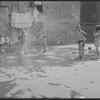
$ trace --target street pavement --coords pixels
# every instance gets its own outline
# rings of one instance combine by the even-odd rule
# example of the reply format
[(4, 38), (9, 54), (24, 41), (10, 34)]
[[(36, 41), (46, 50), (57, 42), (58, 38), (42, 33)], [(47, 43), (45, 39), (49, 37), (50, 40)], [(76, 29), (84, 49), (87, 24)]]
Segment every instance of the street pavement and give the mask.
[[(30, 49), (27, 55), (20, 56), (17, 54), (12, 53), (11, 50), (7, 50), (11, 52), (10, 53), (8, 52), (1, 54), (0, 59), (0, 98), (100, 98), (100, 82), (99, 78), (100, 72), (100, 60), (98, 59), (91, 59), (91, 57), (87, 49), (88, 47), (92, 47), (93, 52), (95, 48), (93, 44), (86, 44), (85, 49), (85, 55), (84, 59), (78, 59), (78, 52), (77, 45), (73, 45), (55, 46), (48, 46), (47, 48), (47, 52), (42, 53), (39, 48), (35, 48), (35, 47)], [(95, 56), (94, 54), (92, 58)]]

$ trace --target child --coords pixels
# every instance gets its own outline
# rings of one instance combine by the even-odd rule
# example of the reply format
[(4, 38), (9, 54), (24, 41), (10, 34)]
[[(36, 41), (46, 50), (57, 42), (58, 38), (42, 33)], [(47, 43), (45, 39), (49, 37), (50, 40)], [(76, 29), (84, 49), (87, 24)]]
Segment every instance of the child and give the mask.
[(0, 51), (4, 52), (4, 48), (2, 47), (4, 47), (5, 39), (4, 37), (0, 36)]
[(22, 30), (21, 43), (22, 45), (20, 49), (21, 50), (20, 53), (22, 55), (24, 55), (24, 53), (27, 53), (27, 46), (26, 48), (27, 45), (26, 44), (28, 33), (27, 33), (23, 30)]
[(5, 38), (6, 42), (6, 46), (9, 47), (10, 45), (10, 36), (6, 36)]
[(2, 36), (0, 36), (0, 47), (2, 47)]
[(94, 42), (96, 50), (97, 58), (99, 58), (99, 51), (100, 39), (100, 25), (96, 25), (94, 31)]
[(82, 59), (84, 55), (84, 48), (85, 44), (84, 44), (86, 40), (86, 37), (85, 39), (84, 34), (88, 34), (82, 30), (81, 29), (80, 25), (76, 27), (78, 28), (77, 34), (78, 44), (79, 55), (79, 58)]
[(1, 36), (0, 37), (0, 47), (4, 46), (5, 40), (5, 38)]
[(88, 52), (90, 56), (91, 59), (92, 57), (92, 48), (90, 47), (88, 47)]
[(43, 36), (43, 52), (46, 52), (47, 43), (46, 38), (46, 36)]
[(40, 34), (42, 35), (40, 35), (42, 48), (43, 51), (41, 52), (46, 52), (47, 43), (46, 38), (46, 37), (47, 36), (43, 35), (42, 31)]

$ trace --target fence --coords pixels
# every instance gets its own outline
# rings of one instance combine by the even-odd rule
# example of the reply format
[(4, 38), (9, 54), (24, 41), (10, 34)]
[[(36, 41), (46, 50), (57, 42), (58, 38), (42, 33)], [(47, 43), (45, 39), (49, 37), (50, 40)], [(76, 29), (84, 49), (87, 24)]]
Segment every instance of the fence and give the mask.
[(63, 45), (76, 43), (76, 28), (75, 24), (71, 23), (63, 22), (54, 22), (52, 23), (48, 23), (46, 24), (47, 28), (46, 26), (46, 31), (45, 31), (47, 34), (47, 40), (48, 44), (53, 45)]
[[(47, 41), (48, 45), (64, 45), (77, 43), (76, 30), (77, 30), (75, 25), (74, 23), (60, 22), (50, 22), (52, 23), (47, 23), (44, 25), (44, 29), (47, 36)], [(81, 24), (83, 30), (87, 32), (88, 33), (86, 37), (87, 38), (87, 42), (89, 43), (92, 43), (94, 40), (93, 34), (94, 26), (96, 25), (95, 23), (91, 24), (89, 24), (83, 23), (85, 24)], [(6, 34), (10, 35), (8, 34), (10, 34), (13, 41), (12, 42), (12, 43), (16, 43), (18, 41), (14, 41), (19, 37), (20, 33), (20, 29), (13, 28), (8, 25), (7, 27), (6, 25)], [(40, 44), (39, 38), (38, 34), (35, 40), (32, 44), (32, 45), (37, 44), (35, 45)], [(30, 28), (26, 28), (24, 29), (28, 32)], [(15, 34), (14, 32), (15, 30)], [(33, 26), (34, 28), (34, 25)]]
[[(46, 28), (47, 36), (47, 40), (48, 44), (53, 45), (59, 45), (57, 44), (62, 45), (73, 44), (77, 43), (77, 39), (76, 34), (77, 30), (76, 28), (76, 24), (72, 23), (62, 22), (57, 22), (53, 23), (47, 23), (47, 30)], [(94, 35), (93, 37), (95, 25), (99, 24), (100, 25), (99, 23), (82, 23), (81, 25), (82, 31), (83, 29), (86, 33), (87, 31), (87, 35), (85, 36), (87, 40), (86, 42), (89, 43), (93, 43), (94, 41)]]

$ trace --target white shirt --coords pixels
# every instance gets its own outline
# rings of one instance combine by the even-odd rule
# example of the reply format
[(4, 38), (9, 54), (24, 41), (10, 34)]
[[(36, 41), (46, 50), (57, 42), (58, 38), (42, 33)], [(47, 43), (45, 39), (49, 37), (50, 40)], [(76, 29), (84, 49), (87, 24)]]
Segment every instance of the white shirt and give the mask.
[(82, 30), (78, 30), (80, 31), (77, 31), (77, 39), (80, 40), (84, 40), (86, 38), (82, 35), (84, 34), (88, 34)]
[(3, 37), (1, 37), (0, 41), (1, 39), (0, 44), (3, 44), (5, 42), (5, 38)]

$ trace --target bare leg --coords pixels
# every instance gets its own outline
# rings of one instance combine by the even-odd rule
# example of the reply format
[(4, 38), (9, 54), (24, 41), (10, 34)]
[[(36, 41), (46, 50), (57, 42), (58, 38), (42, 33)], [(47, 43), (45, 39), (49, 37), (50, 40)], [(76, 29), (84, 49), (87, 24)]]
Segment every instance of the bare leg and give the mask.
[(45, 40), (43, 44), (43, 49), (44, 51), (42, 52), (46, 52), (47, 44)]
[(98, 58), (99, 56), (99, 45), (97, 43), (96, 48), (96, 52)]
[(84, 51), (83, 42), (80, 42), (80, 44), (78, 44), (79, 53), (79, 57), (82, 58), (83, 58), (84, 54)]
[(94, 41), (95, 45), (95, 46), (97, 57), (99, 57), (99, 42), (98, 38), (95, 38), (95, 43)]
[(84, 57), (84, 46), (83, 45), (84, 43), (83, 42), (81, 43), (82, 47), (82, 57)]

